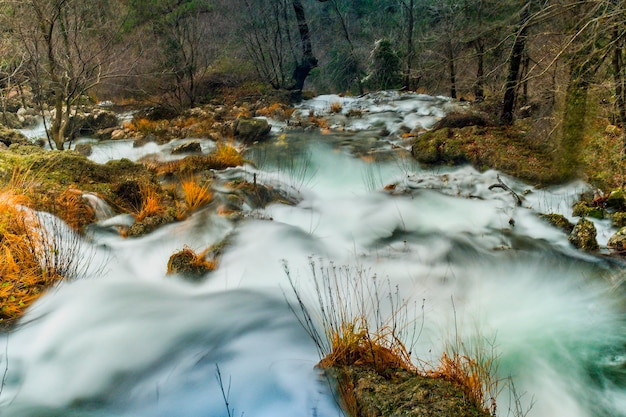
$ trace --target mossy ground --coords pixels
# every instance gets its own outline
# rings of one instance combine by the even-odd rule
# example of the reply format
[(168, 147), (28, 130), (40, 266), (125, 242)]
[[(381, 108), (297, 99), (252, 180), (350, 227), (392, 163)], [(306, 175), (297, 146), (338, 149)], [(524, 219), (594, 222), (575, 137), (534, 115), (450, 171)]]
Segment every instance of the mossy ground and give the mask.
[[(554, 138), (539, 138), (531, 132), (532, 128), (526, 120), (509, 127), (489, 126), (469, 126), (458, 128), (444, 128), (426, 132), (414, 140), (412, 153), (419, 162), (432, 165), (439, 164), (457, 165), (470, 164), (479, 170), (496, 169), (538, 186), (562, 183), (574, 177), (563, 173), (558, 146)], [(576, 165), (578, 169), (573, 174), (605, 192), (622, 187), (624, 180), (625, 165), (622, 159), (622, 136), (609, 129), (608, 119), (598, 119), (593, 121), (578, 150)]]
[(435, 378), (422, 375), (416, 372), (400, 369), (388, 369), (384, 372), (380, 372), (371, 367), (365, 366), (334, 367), (325, 371), (327, 376), (341, 386), (337, 390), (344, 390), (348, 388), (352, 393), (352, 397), (347, 400), (350, 404), (341, 404), (351, 417), (379, 417), (394, 416), (417, 417), (489, 417), (489, 412), (479, 409), (466, 398), (462, 389), (453, 383), (443, 378)]

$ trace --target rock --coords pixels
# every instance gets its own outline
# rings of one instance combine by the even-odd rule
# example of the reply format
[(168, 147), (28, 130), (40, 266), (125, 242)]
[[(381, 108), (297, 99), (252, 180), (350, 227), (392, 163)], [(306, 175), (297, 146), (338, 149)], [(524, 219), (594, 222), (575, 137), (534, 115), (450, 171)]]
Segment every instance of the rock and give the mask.
[(351, 367), (331, 368), (325, 371), (330, 379), (335, 381), (338, 387), (337, 391), (343, 406), (355, 408), (345, 410), (347, 415), (386, 417), (391, 416), (414, 417), (489, 417), (490, 413), (474, 404), (466, 398), (461, 388), (452, 382), (441, 378), (429, 377), (410, 371), (390, 369), (382, 374), (367, 366), (349, 366)]
[(87, 157), (91, 155), (92, 153), (92, 146), (89, 144), (77, 144), (75, 148), (75, 151), (82, 155)]
[(24, 145), (29, 143), (28, 139), (21, 133), (15, 130), (6, 127), (0, 124), (0, 142), (9, 147), (13, 144), (20, 144)]
[(487, 116), (475, 113), (464, 113), (454, 112), (448, 114), (433, 126), (432, 130), (437, 130), (445, 128), (461, 128), (469, 126), (490, 126), (494, 124), (489, 120)]
[(574, 206), (572, 215), (578, 217), (589, 217), (597, 219), (604, 219), (605, 215), (605, 211), (604, 208), (591, 205), (584, 201), (578, 201)]
[(153, 134), (148, 134), (142, 137), (138, 137), (133, 143), (133, 148), (141, 147), (150, 142), (158, 142), (157, 137)]
[(612, 221), (612, 225), (618, 228), (621, 228), (626, 226), (626, 212), (620, 212), (622, 211), (614, 213), (610, 216)]
[(622, 227), (614, 234), (610, 237), (607, 244), (608, 248), (613, 249), (611, 250), (622, 252), (626, 250), (626, 227)]
[(606, 199), (605, 204), (607, 208), (623, 211), (626, 207), (626, 195), (623, 189), (619, 188), (621, 189), (616, 189), (610, 192), (609, 196)]
[(569, 241), (576, 247), (585, 251), (596, 251), (599, 247), (596, 239), (597, 233), (595, 226), (592, 221), (582, 218), (578, 222), (569, 236)]
[(120, 140), (125, 138), (126, 136), (124, 129), (115, 129), (111, 134), (110, 140)]
[(142, 201), (141, 189), (139, 183), (135, 180), (127, 180), (120, 183), (114, 190), (116, 197), (120, 200), (124, 202), (130, 207), (138, 210), (141, 207)]
[(541, 214), (539, 217), (547, 221), (554, 226), (564, 231), (565, 233), (570, 234), (573, 230), (575, 226), (564, 216), (559, 214), (552, 213), (548, 214)]
[(94, 132), (100, 130), (119, 127), (119, 123), (117, 117), (115, 113), (111, 111), (99, 109), (96, 109), (89, 114), (86, 119), (86, 126), (82, 127)]
[(174, 222), (176, 219), (174, 215), (168, 211), (164, 213), (155, 215), (147, 217), (141, 221), (133, 224), (128, 230), (128, 237), (137, 237), (145, 235), (155, 230), (164, 225)]
[(173, 148), (171, 151), (172, 154), (195, 153), (202, 153), (201, 144), (196, 141), (192, 141), (194, 142), (189, 142), (181, 144)]
[(234, 127), (234, 134), (244, 142), (250, 143), (264, 139), (267, 137), (271, 129), (271, 127), (267, 121), (263, 119), (245, 118), (242, 117), (236, 120)]
[(101, 129), (99, 130), (94, 133), (95, 137), (101, 140), (109, 140), (112, 138), (112, 134), (115, 130), (116, 131), (120, 129), (116, 127), (109, 127), (111, 128)]
[(209, 272), (215, 269), (215, 262), (210, 262), (205, 260), (203, 254), (197, 254), (189, 248), (185, 248), (180, 251), (173, 254), (168, 261), (167, 269), (167, 274), (177, 274), (193, 281), (199, 281)]

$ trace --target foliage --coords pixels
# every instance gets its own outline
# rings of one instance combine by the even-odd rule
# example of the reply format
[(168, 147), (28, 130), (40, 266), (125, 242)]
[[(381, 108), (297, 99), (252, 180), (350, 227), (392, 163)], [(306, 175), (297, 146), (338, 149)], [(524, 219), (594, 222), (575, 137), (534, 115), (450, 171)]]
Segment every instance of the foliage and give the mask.
[(369, 72), (366, 80), (369, 87), (373, 89), (381, 89), (383, 90), (397, 88), (401, 85), (401, 74), (400, 61), (398, 55), (394, 50), (391, 41), (387, 39), (381, 39), (375, 42), (375, 46), (371, 54)]

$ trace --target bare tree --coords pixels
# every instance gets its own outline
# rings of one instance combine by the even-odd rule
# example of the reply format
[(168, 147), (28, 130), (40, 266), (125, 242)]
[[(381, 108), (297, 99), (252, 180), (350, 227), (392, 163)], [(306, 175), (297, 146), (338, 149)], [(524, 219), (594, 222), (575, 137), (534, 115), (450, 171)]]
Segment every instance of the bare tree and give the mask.
[(49, 98), (52, 102), (53, 108), (51, 124), (47, 129), (48, 139), (50, 146), (60, 150), (64, 149), (65, 143), (72, 133), (72, 118), (76, 113), (81, 97), (105, 78), (114, 75), (109, 64), (111, 60), (110, 53), (119, 30), (114, 16), (118, 11), (109, 7), (109, 2), (100, 1), (95, 3), (87, 0), (29, 0), (15, 4), (16, 28), (27, 54), (29, 77), (42, 113)]

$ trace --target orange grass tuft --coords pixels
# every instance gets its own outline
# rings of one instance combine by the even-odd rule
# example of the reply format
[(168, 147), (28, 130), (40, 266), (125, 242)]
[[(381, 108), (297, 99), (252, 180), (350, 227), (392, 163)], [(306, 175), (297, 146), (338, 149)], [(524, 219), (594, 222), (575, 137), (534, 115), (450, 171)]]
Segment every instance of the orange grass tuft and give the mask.
[(56, 199), (56, 214), (60, 217), (73, 229), (80, 232), (84, 226), (95, 221), (95, 211), (84, 199), (80, 190), (72, 188), (69, 188), (59, 195)]
[(181, 185), (184, 195), (185, 205), (187, 213), (190, 213), (208, 204), (212, 199), (213, 195), (210, 189), (211, 184), (207, 182), (203, 185), (201, 185), (196, 177), (191, 177), (181, 180)]
[(330, 105), (330, 112), (333, 113), (340, 113), (342, 110), (342, 104), (339, 102), (332, 102)]
[(363, 320), (359, 319), (352, 322), (342, 322), (338, 329), (330, 331), (327, 336), (330, 341), (331, 351), (319, 362), (318, 366), (323, 369), (338, 366), (370, 366), (381, 372), (387, 369), (395, 369), (414, 370), (415, 366), (411, 362), (410, 356), (403, 343), (386, 328), (382, 328), (372, 333), (362, 326)]
[(0, 287), (0, 326), (5, 327), (10, 325), (22, 315), (27, 307), (42, 294), (44, 290), (63, 278), (52, 269), (45, 268), (40, 257), (45, 243), (39, 232), (39, 221), (34, 214), (21, 206), (29, 202), (27, 198), (8, 189), (0, 191), (0, 276), (2, 280)]
[(443, 352), (439, 365), (435, 370), (427, 372), (428, 377), (441, 378), (453, 382), (462, 389), (465, 396), (468, 400), (477, 406), (486, 410), (492, 415), (496, 415), (496, 399), (498, 388), (498, 382), (495, 375), (497, 366), (496, 361), (494, 357), (482, 358), (475, 358), (454, 351), (450, 353)]
[(141, 207), (135, 213), (136, 221), (141, 221), (149, 217), (164, 213), (165, 209), (162, 203), (161, 197), (154, 186), (149, 184), (145, 184), (140, 187), (142, 200)]
[(245, 161), (241, 154), (234, 145), (224, 142), (218, 142), (216, 150), (212, 153), (209, 156), (214, 163), (217, 169), (230, 167), (239, 166), (243, 165)]

